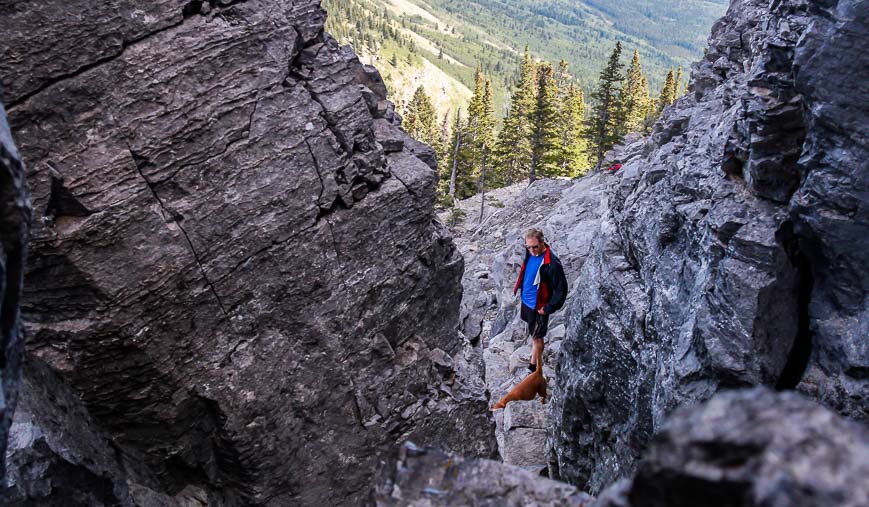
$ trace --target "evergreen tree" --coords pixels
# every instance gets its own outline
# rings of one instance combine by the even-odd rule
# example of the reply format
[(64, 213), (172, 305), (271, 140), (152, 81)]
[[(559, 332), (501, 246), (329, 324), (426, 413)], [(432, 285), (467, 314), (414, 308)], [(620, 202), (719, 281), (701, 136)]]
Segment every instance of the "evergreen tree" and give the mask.
[(436, 112), (431, 100), (421, 85), (416, 90), (407, 108), (403, 124), (403, 126), (407, 133), (417, 140), (433, 146), (437, 139), (436, 122)]
[(676, 98), (676, 85), (672, 68), (667, 75), (664, 86), (662, 89), (658, 103), (658, 113), (660, 114), (666, 106), (672, 104)]
[(675, 98), (678, 98), (685, 93), (687, 87), (683, 88), (682, 80), (683, 78), (682, 66), (678, 65), (677, 73), (675, 83)]
[(591, 96), (594, 101), (593, 113), (589, 120), (587, 130), (589, 145), (595, 167), (599, 169), (605, 153), (615, 145), (620, 139), (617, 127), (619, 112), (619, 97), (621, 84), (624, 79), (621, 72), (623, 65), (620, 61), (622, 47), (618, 41), (605, 67), (600, 73), (598, 85)]
[(444, 115), (437, 131), (437, 135), (436, 140), (432, 146), (435, 151), (437, 159), (438, 183), (438, 191), (439, 195), (446, 195), (448, 191), (450, 171), (451, 153), (452, 148), (450, 126), (450, 111), (447, 111)]
[(482, 67), (478, 66), (475, 79), (474, 93), (468, 108), (468, 119), (462, 134), (463, 138), (458, 156), (458, 170), (456, 184), (456, 197), (465, 198), (473, 195), (478, 188), (484, 165), (490, 162), (488, 159), (493, 146), (495, 121), (494, 116), (494, 107), (492, 99), (491, 82), (483, 76)]
[(559, 103), (563, 105), (563, 100), (566, 98), (569, 87), (570, 78), (569, 69), (569, 64), (564, 60), (560, 60), (555, 77), (556, 85), (558, 92)]
[(559, 113), (556, 82), (551, 64), (545, 63), (538, 68), (538, 79), (537, 94), (532, 126), (532, 154), (529, 181), (534, 182), (538, 176), (553, 176), (558, 174), (559, 153), (561, 149), (558, 123), (559, 119)]
[(647, 81), (643, 75), (639, 52), (634, 50), (632, 61), (627, 71), (625, 84), (622, 90), (620, 104), (623, 110), (622, 115), (624, 122), (620, 131), (621, 135), (634, 132), (643, 132), (649, 103)]
[(537, 86), (537, 69), (526, 45), (524, 56), (520, 67), (519, 80), (516, 88), (511, 98), (511, 104), (499, 135), (496, 150), (497, 161), (500, 179), (505, 185), (510, 185), (530, 174), (531, 156), (532, 121), (536, 104)]
[(393, 53), (389, 61), (389, 62), (393, 67), (397, 67), (398, 66), (398, 62), (396, 53)]
[(485, 204), (485, 193), (487, 186), (487, 174), (492, 163), (493, 159), (493, 150), (495, 138), (495, 130), (494, 104), (490, 78), (486, 79), (482, 104), (482, 111), (483, 115), (480, 121), (480, 131), (478, 140), (480, 153), (480, 158), (478, 190), (481, 200), (480, 216), (479, 221), (482, 222)]
[(450, 153), (449, 164), (450, 172), (448, 189), (447, 194), (451, 199), (455, 200), (456, 196), (456, 190), (458, 170), (463, 139), (462, 130), (461, 109), (457, 110), (450, 146)]
[(564, 176), (576, 177), (585, 173), (588, 162), (588, 155), (586, 147), (586, 141), (584, 137), (583, 126), (585, 111), (584, 99), (582, 90), (573, 84), (568, 85), (559, 123), (561, 135), (561, 149), (559, 164), (559, 173)]

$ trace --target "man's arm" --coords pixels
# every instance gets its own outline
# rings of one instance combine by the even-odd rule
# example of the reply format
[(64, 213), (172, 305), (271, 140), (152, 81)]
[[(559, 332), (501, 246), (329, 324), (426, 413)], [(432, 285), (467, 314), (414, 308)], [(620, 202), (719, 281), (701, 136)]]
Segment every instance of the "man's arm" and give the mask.
[(561, 309), (565, 302), (568, 290), (567, 280), (560, 262), (559, 261), (550, 263), (550, 276), (552, 283), (552, 294), (548, 303), (543, 309), (546, 315), (553, 313)]

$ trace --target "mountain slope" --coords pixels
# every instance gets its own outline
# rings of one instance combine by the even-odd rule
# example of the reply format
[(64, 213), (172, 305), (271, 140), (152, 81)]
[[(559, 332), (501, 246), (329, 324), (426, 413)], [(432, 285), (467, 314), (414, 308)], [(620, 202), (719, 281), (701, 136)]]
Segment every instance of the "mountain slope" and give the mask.
[[(388, 62), (393, 58), (419, 70), (424, 59), (467, 87), (472, 88), (474, 70), (479, 63), (494, 82), (496, 110), (503, 115), (505, 102), (516, 76), (521, 51), (527, 45), (535, 57), (550, 61), (567, 60), (578, 83), (587, 91), (591, 89), (616, 40), (622, 40), (627, 57), (636, 47), (640, 52), (654, 94), (659, 89), (668, 70), (681, 65), (686, 68), (701, 57), (709, 27), (724, 12), (727, 0), (651, 1), (575, 0), (324, 0), (324, 6), (331, 14), (326, 28), (343, 43), (349, 44), (384, 73), (391, 90), (398, 91), (397, 101), (414, 91), (399, 89), (394, 77), (408, 69), (390, 69)], [(451, 98), (453, 103), (461, 102), (456, 94)], [(396, 32), (400, 40), (389, 36)], [(437, 93), (427, 88), (430, 95)]]

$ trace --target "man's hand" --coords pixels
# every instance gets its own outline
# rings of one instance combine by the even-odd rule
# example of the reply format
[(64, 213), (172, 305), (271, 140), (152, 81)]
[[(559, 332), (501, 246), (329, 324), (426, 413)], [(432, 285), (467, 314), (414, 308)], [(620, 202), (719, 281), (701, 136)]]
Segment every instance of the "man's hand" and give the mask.
[(541, 315), (545, 315), (545, 313), (544, 308), (539, 308), (537, 312)]

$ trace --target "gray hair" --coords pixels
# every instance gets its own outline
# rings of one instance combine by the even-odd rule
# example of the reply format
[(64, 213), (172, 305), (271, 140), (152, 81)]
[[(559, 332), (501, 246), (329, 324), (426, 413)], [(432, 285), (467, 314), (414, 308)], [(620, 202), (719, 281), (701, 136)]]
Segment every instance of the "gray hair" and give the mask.
[(542, 230), (538, 228), (533, 228), (533, 227), (526, 230), (525, 234), (525, 238), (536, 238), (539, 242), (543, 243), (545, 242), (544, 238), (544, 234)]

